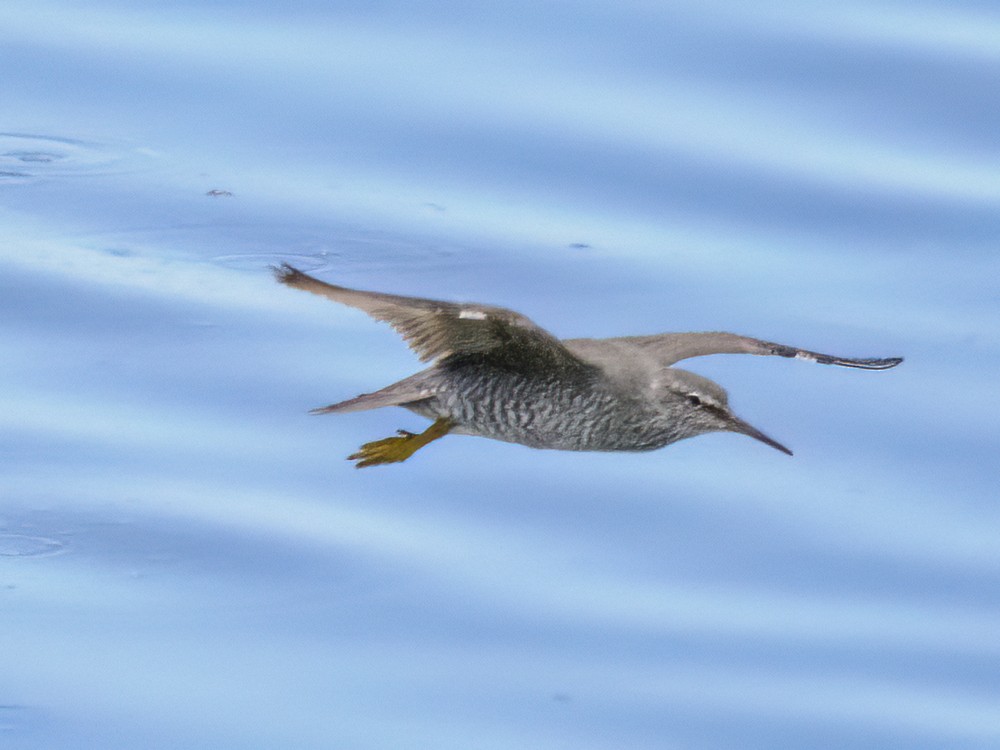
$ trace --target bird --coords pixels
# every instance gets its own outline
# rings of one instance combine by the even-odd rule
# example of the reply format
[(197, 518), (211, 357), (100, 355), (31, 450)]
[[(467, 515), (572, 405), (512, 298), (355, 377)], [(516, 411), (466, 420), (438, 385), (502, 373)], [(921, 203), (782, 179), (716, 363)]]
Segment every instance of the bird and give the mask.
[(778, 356), (865, 370), (885, 370), (901, 364), (903, 357), (849, 359), (726, 332), (687, 332), (605, 338), (559, 339), (524, 316), (507, 308), (474, 303), (459, 303), (353, 289), (324, 282), (286, 263), (272, 268), (278, 282), (360, 310), (394, 328), (429, 367), (384, 388), (312, 410), (312, 414), (340, 414), (398, 405), (433, 421), (421, 434), (399, 429), (397, 435), (364, 444), (347, 458), (362, 468), (405, 461), (419, 449), (449, 433), (475, 435), (537, 448), (577, 451), (649, 451), (702, 434), (724, 430), (748, 436), (790, 456), (792, 451), (734, 414), (728, 404), (727, 392), (713, 380), (674, 366), (680, 360), (713, 354), (734, 353)]

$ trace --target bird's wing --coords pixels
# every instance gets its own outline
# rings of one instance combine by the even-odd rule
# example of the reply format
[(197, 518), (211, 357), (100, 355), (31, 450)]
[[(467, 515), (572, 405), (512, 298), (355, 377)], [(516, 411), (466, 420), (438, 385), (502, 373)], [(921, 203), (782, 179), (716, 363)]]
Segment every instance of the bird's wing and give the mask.
[(476, 304), (455, 303), (351, 289), (323, 282), (288, 265), (274, 269), (277, 280), (291, 287), (307, 291), (364, 311), (374, 318), (389, 323), (407, 342), (423, 362), (455, 355), (480, 355), (500, 360), (508, 367), (548, 364), (581, 367), (585, 365), (565, 348), (559, 340), (524, 316), (505, 308)]
[(645, 354), (655, 359), (660, 366), (669, 366), (685, 358), (724, 353), (745, 353), (757, 355), (769, 355), (808, 360), (820, 363), (870, 370), (883, 370), (896, 366), (904, 360), (900, 357), (884, 358), (848, 358), (819, 353), (763, 340), (722, 332), (700, 332), (696, 333), (669, 333), (647, 336), (622, 337), (609, 339), (577, 339), (564, 342), (571, 351), (582, 351), (607, 342), (617, 348), (635, 346)]

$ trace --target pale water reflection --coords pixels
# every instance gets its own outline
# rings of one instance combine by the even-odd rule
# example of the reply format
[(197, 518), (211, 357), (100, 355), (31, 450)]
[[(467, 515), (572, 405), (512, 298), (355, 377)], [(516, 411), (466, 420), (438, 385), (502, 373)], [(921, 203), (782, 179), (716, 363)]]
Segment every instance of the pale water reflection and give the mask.
[[(66, 0), (7, 0), (0, 12), (0, 612), (0, 746), (7, 748), (811, 748), (994, 748), (1000, 741), (1000, 569), (995, 375), (1000, 365), (1000, 215), (997, 15), (991, 5), (964, 3), (490, 3), (263, 3), (103, 2), (87, 9)], [(562, 337), (725, 329), (843, 355), (908, 357), (892, 372), (862, 373), (769, 358), (711, 357), (688, 365), (725, 386), (737, 413), (796, 451), (793, 459), (738, 435), (709, 435), (650, 454), (567, 454), (456, 436), (435, 443), (401, 466), (357, 471), (343, 458), (363, 442), (426, 423), (401, 409), (314, 419), (306, 410), (391, 383), (418, 365), (393, 332), (359, 314), (275, 285), (266, 267), (283, 260), (347, 286), (509, 305)]]

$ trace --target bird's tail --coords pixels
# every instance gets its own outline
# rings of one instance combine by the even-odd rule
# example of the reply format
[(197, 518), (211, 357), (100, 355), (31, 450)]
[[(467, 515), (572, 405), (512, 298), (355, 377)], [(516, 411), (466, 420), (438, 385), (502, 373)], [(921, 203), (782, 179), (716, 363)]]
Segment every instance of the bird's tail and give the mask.
[(434, 395), (434, 390), (423, 383), (422, 372), (372, 393), (362, 394), (353, 398), (326, 406), (312, 409), (309, 414), (322, 414), (345, 413), (368, 410), (389, 406), (400, 406), (426, 399)]

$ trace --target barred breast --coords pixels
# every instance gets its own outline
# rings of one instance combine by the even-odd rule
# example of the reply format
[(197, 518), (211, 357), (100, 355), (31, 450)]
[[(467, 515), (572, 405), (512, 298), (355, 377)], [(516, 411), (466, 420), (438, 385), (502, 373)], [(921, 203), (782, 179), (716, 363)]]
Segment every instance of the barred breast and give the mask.
[(661, 415), (644, 402), (620, 393), (596, 373), (538, 372), (529, 376), (481, 363), (460, 363), (441, 368), (435, 396), (413, 409), (428, 416), (447, 416), (456, 423), (455, 431), (541, 448), (568, 450), (649, 450), (660, 447), (674, 439), (668, 426), (663, 424)]

